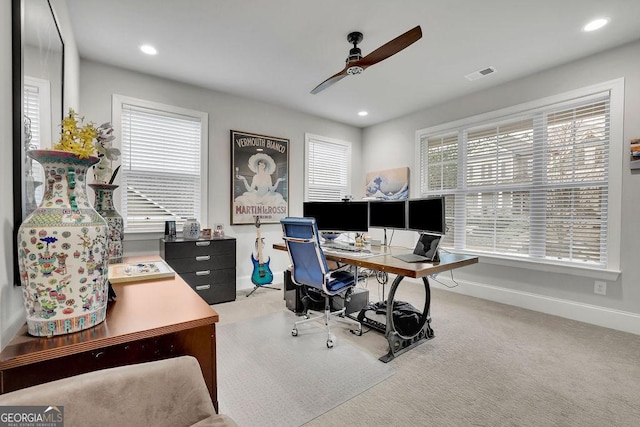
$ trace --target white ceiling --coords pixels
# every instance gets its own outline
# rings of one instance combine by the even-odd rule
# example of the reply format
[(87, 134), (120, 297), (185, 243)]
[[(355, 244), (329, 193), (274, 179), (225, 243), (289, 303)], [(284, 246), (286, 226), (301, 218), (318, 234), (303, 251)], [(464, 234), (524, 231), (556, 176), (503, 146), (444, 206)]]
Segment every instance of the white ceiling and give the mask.
[[(640, 0), (344, 0), (66, 0), (81, 57), (224, 92), (261, 100), (360, 127), (365, 127), (614, 47), (640, 38)], [(361, 75), (347, 77), (316, 95), (309, 94), (316, 85), (342, 69), (350, 46), (345, 38), (350, 31), (361, 31), (365, 36), (360, 46), (363, 56), (417, 25), (422, 27), (423, 38), (394, 56), (369, 68)], [(581, 31), (582, 26), (592, 19), (601, 16), (610, 17), (610, 25), (589, 34)], [(492, 65), (498, 72), (475, 81), (469, 81), (463, 76)], [(141, 54), (137, 47), (144, 43), (154, 44), (159, 53), (152, 57)], [(356, 115), (359, 110), (369, 111), (367, 118)]]

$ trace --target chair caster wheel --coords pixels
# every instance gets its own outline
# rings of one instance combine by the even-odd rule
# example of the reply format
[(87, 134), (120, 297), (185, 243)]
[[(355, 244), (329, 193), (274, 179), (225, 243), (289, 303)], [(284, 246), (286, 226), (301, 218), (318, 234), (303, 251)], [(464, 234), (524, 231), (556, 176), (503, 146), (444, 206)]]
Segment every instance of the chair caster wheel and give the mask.
[(298, 331), (295, 327), (291, 332), (292, 336), (298, 336)]
[(326, 343), (328, 349), (329, 348), (333, 348), (333, 341), (330, 339), (328, 339)]

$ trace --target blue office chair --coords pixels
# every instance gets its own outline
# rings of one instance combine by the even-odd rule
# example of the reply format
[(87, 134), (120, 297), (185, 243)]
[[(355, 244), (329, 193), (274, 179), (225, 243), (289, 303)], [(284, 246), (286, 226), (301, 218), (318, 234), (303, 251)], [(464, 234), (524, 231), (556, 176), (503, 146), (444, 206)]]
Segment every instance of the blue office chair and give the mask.
[(311, 321), (323, 318), (327, 329), (328, 336), (326, 344), (328, 348), (333, 348), (333, 340), (329, 325), (330, 320), (333, 316), (337, 320), (357, 325), (358, 329), (350, 331), (358, 336), (362, 334), (361, 323), (345, 316), (346, 308), (332, 312), (330, 308), (331, 304), (330, 297), (341, 293), (345, 293), (352, 289), (356, 283), (354, 275), (347, 271), (339, 270), (329, 270), (324, 254), (320, 247), (317, 225), (314, 218), (302, 218), (288, 217), (281, 219), (283, 236), (291, 262), (292, 281), (299, 286), (306, 286), (317, 289), (324, 297), (325, 301), (324, 314), (312, 318), (305, 314), (305, 319), (295, 322), (292, 331), (294, 337), (298, 335), (298, 325)]

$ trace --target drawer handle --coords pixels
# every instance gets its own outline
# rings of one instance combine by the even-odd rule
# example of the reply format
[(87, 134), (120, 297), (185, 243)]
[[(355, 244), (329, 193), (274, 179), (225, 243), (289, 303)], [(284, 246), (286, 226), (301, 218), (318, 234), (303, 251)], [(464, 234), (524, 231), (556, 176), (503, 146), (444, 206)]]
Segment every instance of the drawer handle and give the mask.
[(199, 271), (195, 272), (195, 275), (198, 276), (203, 276), (210, 275), (210, 270), (207, 270), (203, 271)]
[(207, 285), (209, 284), (205, 285), (198, 285), (194, 288), (199, 291), (202, 290), (206, 290), (210, 289), (211, 285)]
[(197, 241), (195, 242), (196, 246), (208, 246), (210, 245), (210, 241)]
[(207, 261), (211, 259), (210, 255), (205, 255), (203, 256), (199, 256), (195, 257), (196, 261)]

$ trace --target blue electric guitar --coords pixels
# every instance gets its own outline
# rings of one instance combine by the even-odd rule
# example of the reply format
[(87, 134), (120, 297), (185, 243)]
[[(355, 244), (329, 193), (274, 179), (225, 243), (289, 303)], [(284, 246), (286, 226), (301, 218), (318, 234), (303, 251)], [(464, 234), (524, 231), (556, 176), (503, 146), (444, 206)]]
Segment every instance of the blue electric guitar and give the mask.
[(264, 286), (273, 282), (273, 274), (269, 268), (270, 258), (268, 258), (266, 262), (263, 261), (262, 250), (264, 244), (264, 240), (261, 236), (260, 231), (260, 221), (258, 216), (256, 216), (256, 220), (255, 227), (256, 225), (257, 236), (255, 244), (258, 256), (257, 260), (252, 252), (251, 257), (253, 265), (253, 272), (251, 278), (252, 282), (257, 286)]

